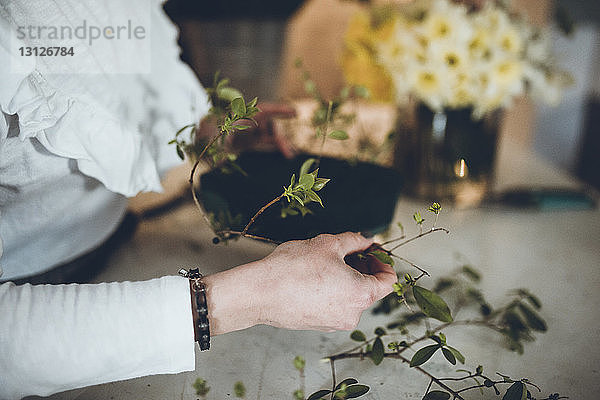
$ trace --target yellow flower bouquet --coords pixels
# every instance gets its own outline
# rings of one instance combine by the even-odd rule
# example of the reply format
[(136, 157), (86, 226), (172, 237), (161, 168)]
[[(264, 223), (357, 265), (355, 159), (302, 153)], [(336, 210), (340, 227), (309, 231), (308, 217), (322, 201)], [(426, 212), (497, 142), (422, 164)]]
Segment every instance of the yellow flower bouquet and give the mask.
[(477, 118), (497, 109), (509, 106), (514, 98), (528, 92), (553, 104), (558, 101), (561, 90), (569, 80), (565, 73), (554, 68), (548, 48), (548, 32), (541, 28), (530, 25), (520, 16), (509, 12), (503, 4), (489, 1), (480, 9), (475, 10), (448, 0), (419, 0), (402, 6), (375, 8), (356, 15), (350, 23), (346, 38), (342, 64), (346, 80), (351, 84), (364, 86), (370, 89), (375, 99), (403, 104), (411, 97), (425, 104), (435, 111), (472, 107), (473, 115)]
[(447, 0), (418, 0), (408, 4), (369, 7), (351, 19), (346, 35), (342, 66), (348, 84), (364, 86), (370, 90), (372, 99), (396, 104), (401, 108), (410, 103), (416, 105), (413, 115), (401, 112), (398, 123), (395, 161), (418, 196), (456, 199), (458, 186), (463, 190), (469, 184), (468, 193), (477, 193), (475, 203), (482, 199), (487, 190), (496, 151), (498, 124), (498, 111), (509, 107), (516, 97), (528, 94), (552, 103), (558, 102), (562, 88), (568, 83), (568, 75), (554, 67), (549, 47), (549, 31), (532, 25), (521, 16), (511, 12), (503, 2), (488, 0), (481, 8), (469, 7), (464, 4)]

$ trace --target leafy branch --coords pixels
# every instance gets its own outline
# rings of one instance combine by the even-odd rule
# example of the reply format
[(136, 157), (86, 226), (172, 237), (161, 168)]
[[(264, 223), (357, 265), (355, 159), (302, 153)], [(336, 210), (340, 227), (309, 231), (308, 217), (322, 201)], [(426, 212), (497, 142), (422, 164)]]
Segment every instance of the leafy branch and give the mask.
[[(250, 125), (243, 123), (247, 121), (255, 123), (254, 117), (260, 110), (257, 106), (257, 97), (253, 98), (249, 103), (245, 101), (242, 94), (238, 90), (228, 86), (230, 80), (218, 78), (218, 72), (215, 76), (214, 86), (206, 90), (211, 99), (212, 106), (208, 118), (217, 120), (217, 133), (203, 147), (198, 145), (200, 138), (196, 137), (200, 129), (196, 124), (190, 124), (183, 127), (175, 134), (175, 138), (168, 143), (176, 145), (176, 151), (180, 158), (184, 159), (186, 153), (193, 162), (189, 179), (190, 190), (196, 206), (207, 223), (212, 229), (215, 224), (206, 214), (202, 206), (196, 189), (195, 180), (196, 173), (200, 164), (206, 157), (210, 157), (212, 168), (225, 161), (239, 171), (243, 171), (235, 162), (236, 156), (225, 151), (225, 137), (249, 129)], [(297, 183), (295, 173), (291, 178), (290, 185), (285, 187), (282, 193), (264, 205), (252, 216), (250, 220), (241, 231), (235, 231), (228, 229), (223, 229), (215, 232), (216, 236), (213, 242), (215, 243), (235, 237), (245, 237), (275, 243), (272, 239), (247, 233), (259, 216), (269, 208), (283, 199), (287, 200), (287, 205), (282, 211), (282, 217), (300, 213), (304, 215), (311, 212), (307, 205), (311, 202), (316, 202), (323, 206), (322, 200), (316, 192), (320, 191), (331, 179), (318, 177), (318, 168), (308, 172), (312, 165), (319, 162), (312, 158), (305, 161), (300, 169)], [(189, 129), (190, 134), (189, 141), (184, 138), (182, 134)]]
[[(451, 399), (464, 400), (463, 393), (472, 390), (492, 389), (497, 396), (501, 395), (500, 387), (505, 386), (503, 400), (535, 399), (532, 394), (533, 388), (540, 392), (539, 388), (527, 378), (516, 379), (500, 374), (501, 379), (493, 379), (483, 373), (483, 367), (479, 366), (475, 371), (459, 370), (467, 374), (456, 377), (437, 377), (427, 370), (425, 364), (437, 354), (441, 354), (450, 365), (465, 364), (465, 356), (456, 348), (448, 344), (447, 337), (442, 331), (454, 326), (480, 326), (502, 335), (506, 339), (508, 348), (521, 354), (523, 350), (523, 343), (534, 340), (533, 332), (545, 332), (548, 326), (538, 312), (542, 305), (538, 298), (525, 289), (517, 289), (509, 292), (510, 301), (502, 307), (493, 308), (475, 285), (481, 280), (480, 274), (469, 265), (464, 265), (452, 276), (439, 278), (432, 289), (427, 289), (417, 284), (420, 279), (431, 276), (428, 272), (414, 263), (398, 256), (382, 246), (402, 240), (394, 249), (419, 238), (437, 231), (449, 232), (446, 228), (436, 227), (441, 206), (434, 202), (427, 210), (435, 215), (432, 226), (428, 230), (423, 229), (424, 219), (418, 211), (412, 216), (420, 232), (407, 240), (400, 223), (401, 237), (373, 246), (361, 253), (352, 255), (347, 261), (351, 265), (370, 256), (393, 267), (395, 258), (417, 269), (421, 273), (414, 278), (410, 273), (398, 273), (399, 278), (394, 287), (394, 292), (381, 300), (374, 313), (389, 313), (403, 303), (409, 311), (387, 325), (387, 329), (380, 326), (374, 330), (375, 337), (368, 339), (362, 331), (354, 330), (349, 338), (360, 343), (349, 350), (326, 357), (331, 367), (333, 385), (331, 389), (322, 389), (309, 396), (308, 400), (354, 398), (360, 395), (344, 397), (336, 387), (335, 362), (345, 359), (371, 360), (377, 366), (386, 358), (399, 360), (430, 379), (423, 400), (446, 400)], [(476, 307), (480, 315), (475, 318), (456, 320), (448, 304), (442, 297), (443, 292), (449, 294), (454, 301), (454, 314), (468, 306)], [(425, 323), (425, 333), (410, 340), (408, 326)], [(385, 345), (384, 336), (404, 335), (405, 340), (391, 340)], [(566, 398), (554, 392), (543, 400), (554, 400)], [(443, 323), (430, 327), (430, 320), (437, 320)], [(412, 356), (404, 355), (410, 349)], [(410, 305), (414, 305), (419, 308), (415, 311)], [(431, 343), (418, 346), (427, 340)], [(399, 330), (389, 334), (388, 330)], [(440, 389), (432, 390), (433, 385)], [(359, 381), (353, 380), (355, 386)]]
[[(198, 197), (194, 181), (197, 169), (202, 161), (209, 154), (213, 167), (223, 162), (228, 162), (235, 166), (236, 156), (225, 151), (225, 138), (235, 133), (249, 129), (251, 125), (243, 124), (244, 120), (256, 123), (253, 117), (261, 110), (257, 106), (258, 99), (256, 97), (246, 103), (241, 93), (236, 89), (229, 87), (229, 79), (220, 79), (217, 72), (214, 79), (214, 87), (206, 89), (212, 104), (207, 119), (216, 121), (217, 133), (203, 146), (199, 145), (201, 138), (197, 136), (200, 130), (200, 124), (189, 124), (183, 127), (175, 134), (175, 138), (168, 143), (175, 144), (178, 156), (183, 160), (186, 153), (193, 163), (189, 179), (190, 190), (195, 204), (208, 225), (212, 225), (202, 206)], [(189, 141), (181, 136), (188, 128), (190, 132)]]
[(369, 98), (368, 90), (362, 86), (347, 86), (342, 88), (339, 94), (330, 99), (325, 98), (320, 91), (315, 83), (311, 78), (310, 74), (303, 66), (302, 59), (297, 59), (295, 65), (301, 72), (301, 77), (304, 89), (307, 94), (316, 101), (317, 107), (314, 112), (311, 121), (312, 126), (315, 130), (316, 138), (321, 138), (321, 142), (317, 164), (318, 166), (322, 157), (325, 144), (327, 138), (343, 141), (349, 139), (349, 135), (344, 128), (354, 122), (356, 116), (352, 113), (342, 113), (342, 106), (353, 96), (361, 98)]

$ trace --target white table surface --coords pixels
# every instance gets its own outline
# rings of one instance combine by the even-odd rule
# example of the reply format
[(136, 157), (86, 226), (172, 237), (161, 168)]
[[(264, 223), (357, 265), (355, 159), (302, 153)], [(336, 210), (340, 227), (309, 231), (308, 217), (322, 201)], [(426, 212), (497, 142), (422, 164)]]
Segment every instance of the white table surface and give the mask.
[[(403, 254), (428, 269), (435, 276), (440, 276), (457, 267), (456, 253), (480, 270), (484, 276), (481, 288), (492, 304), (501, 302), (509, 289), (524, 287), (538, 295), (544, 305), (541, 312), (550, 329), (525, 347), (525, 354), (521, 356), (503, 349), (501, 336), (479, 328), (456, 328), (446, 330), (448, 341), (463, 352), (467, 359), (466, 366), (471, 369), (482, 363), (489, 373), (502, 372), (515, 377), (528, 377), (543, 388), (545, 394), (559, 392), (573, 399), (597, 399), (600, 392), (600, 327), (598, 322), (600, 298), (600, 210), (548, 212), (484, 208), (460, 210), (445, 206), (439, 222), (452, 231), (450, 235), (433, 235), (403, 247)], [(259, 325), (247, 330), (213, 338), (210, 351), (196, 354), (197, 366), (195, 372), (148, 377), (106, 384), (55, 395), (51, 399), (197, 399), (191, 384), (198, 376), (206, 379), (211, 388), (207, 399), (233, 399), (233, 383), (242, 380), (247, 388), (246, 399), (292, 399), (292, 392), (300, 386), (300, 380), (291, 360), (298, 354), (306, 357), (306, 394), (331, 385), (329, 365), (318, 361), (323, 357), (355, 346), (346, 332), (328, 333), (282, 330)], [(215, 272), (266, 256), (272, 249), (271, 245), (245, 240), (225, 246), (211, 244), (211, 234), (190, 203), (160, 217), (143, 221), (131, 242), (125, 244), (111, 260), (111, 267), (101, 274), (97, 281), (138, 280), (176, 273), (179, 266), (200, 265), (205, 273)], [(338, 378), (353, 376), (372, 387), (365, 399), (421, 399), (429, 379), (397, 361), (386, 359), (378, 368), (369, 361), (343, 360), (336, 362)], [(500, 149), (498, 172), (498, 187), (525, 184), (570, 186), (578, 183), (567, 174), (557, 170), (515, 145), (503, 143)], [(395, 219), (409, 225), (414, 210), (425, 210), (427, 203), (401, 198), (398, 203)], [(389, 317), (375, 316), (366, 311), (358, 327), (370, 334), (377, 325), (385, 325)], [(432, 371), (453, 371), (441, 357), (426, 366)], [(481, 396), (474, 390), (469, 398), (497, 398), (491, 395)]]

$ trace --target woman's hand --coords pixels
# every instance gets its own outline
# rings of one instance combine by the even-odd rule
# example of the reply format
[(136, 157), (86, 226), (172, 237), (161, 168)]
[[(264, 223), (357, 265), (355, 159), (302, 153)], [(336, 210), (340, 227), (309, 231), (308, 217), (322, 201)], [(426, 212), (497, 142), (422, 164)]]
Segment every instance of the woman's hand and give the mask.
[(390, 293), (397, 278), (393, 268), (369, 256), (357, 270), (344, 262), (345, 256), (368, 248), (373, 242), (358, 234), (348, 232), (337, 235), (321, 235), (308, 240), (287, 242), (279, 246), (264, 259), (237, 267), (205, 278), (211, 333), (215, 335), (245, 328), (258, 324), (265, 324), (288, 329), (307, 329), (327, 331), (353, 329), (358, 323), (362, 312), (376, 301)]

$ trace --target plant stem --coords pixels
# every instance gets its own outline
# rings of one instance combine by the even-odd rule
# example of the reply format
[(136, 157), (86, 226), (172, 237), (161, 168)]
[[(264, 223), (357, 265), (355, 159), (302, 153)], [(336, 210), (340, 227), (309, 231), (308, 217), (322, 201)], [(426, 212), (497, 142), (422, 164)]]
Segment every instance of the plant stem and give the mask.
[(255, 214), (244, 228), (240, 234), (240, 236), (246, 236), (246, 233), (251, 225), (255, 222), (256, 218), (260, 215), (268, 208), (283, 198), (283, 194), (281, 194), (266, 204)]
[[(440, 387), (446, 390), (454, 396), (454, 399), (465, 400), (459, 393), (460, 392), (455, 391), (451, 388), (442, 382), (441, 380), (434, 376), (430, 373), (419, 366), (416, 366), (415, 369), (427, 376)], [(398, 354), (398, 358), (404, 362), (410, 364), (410, 360)]]
[(391, 239), (380, 244), (382, 246), (405, 239), (406, 237), (407, 236), (403, 234), (402, 236), (392, 239)]
[(426, 395), (429, 391), (434, 381), (431, 379), (429, 383), (427, 388), (426, 389), (425, 393)]
[(323, 136), (320, 149), (319, 156), (316, 163), (316, 167), (319, 167), (320, 163), (321, 160), (323, 155), (325, 142), (327, 137), (327, 133), (329, 126), (332, 110), (332, 102), (330, 99), (328, 106), (324, 131), (321, 132)]
[(283, 242), (276, 241), (272, 239), (266, 237), (245, 233), (243, 236), (241, 231), (228, 230), (224, 230), (224, 231), (215, 232), (219, 235), (226, 235), (241, 236), (252, 239), (269, 243), (277, 245), (281, 244)]
[(208, 217), (201, 204), (196, 192), (194, 182), (195, 173), (203, 157), (206, 152), (225, 132), (221, 132), (214, 136), (204, 148), (196, 160), (191, 170), (189, 180), (190, 188), (193, 199), (196, 206), (200, 212), (203, 218), (209, 227), (214, 232), (212, 225)]
[[(430, 277), (431, 275), (425, 270), (420, 267), (414, 263), (404, 258), (390, 252), (389, 255), (393, 256), (419, 270), (422, 274)], [(418, 279), (421, 277), (417, 278)]]
[(330, 359), (330, 363), (332, 376), (332, 387), (331, 400), (335, 399), (334, 398), (334, 394), (336, 385), (336, 378), (334, 360), (332, 359)]
[(438, 231), (443, 231), (447, 233), (448, 235), (449, 231), (447, 228), (439, 227), (437, 228), (433, 228), (425, 232), (421, 232), (421, 233), (404, 241), (397, 245), (393, 247), (389, 250), (390, 252), (408, 243), (427, 235)]
[[(438, 332), (450, 326), (459, 325), (481, 325), (500, 332), (500, 328), (489, 321), (483, 320), (462, 320), (441, 324), (429, 331), (429, 334), (416, 338), (405, 347), (394, 352), (385, 352), (383, 355), (384, 358), (391, 358), (398, 359), (406, 363), (410, 364), (410, 360), (401, 355), (402, 353), (416, 344), (429, 338), (432, 333)], [(482, 375), (477, 375), (469, 374), (468, 376), (457, 378), (437, 378), (430, 373), (419, 366), (412, 367), (431, 379), (427, 392), (433, 382), (453, 395), (453, 399), (465, 400), (460, 394), (461, 392), (472, 389), (484, 387), (484, 385), (472, 386), (464, 389), (454, 390), (445, 384), (444, 381), (460, 381), (477, 376), (480, 376), (485, 379), (486, 377)], [(364, 342), (348, 351), (327, 357), (329, 359), (332, 371), (333, 387), (335, 389), (335, 374), (334, 361), (343, 359), (356, 358), (364, 359), (365, 352), (354, 352), (376, 339), (372, 338)], [(498, 382), (493, 383), (503, 383), (502, 381)], [(331, 398), (333, 400), (333, 391)]]
[[(496, 331), (500, 332), (501, 328), (486, 320), (462, 320), (460, 321), (455, 321), (442, 324), (428, 331), (431, 333), (435, 333), (443, 330), (450, 326), (463, 325), (478, 325), (486, 327)], [(339, 353), (326, 358), (336, 360), (351, 358), (360, 358), (364, 356), (364, 353), (352, 353), (376, 339), (372, 338), (345, 352)], [(397, 356), (401, 354), (409, 348), (420, 342), (424, 341), (430, 337), (430, 335), (422, 335), (412, 341), (405, 347), (395, 352), (390, 352), (384, 353), (384, 357), (397, 358)]]

